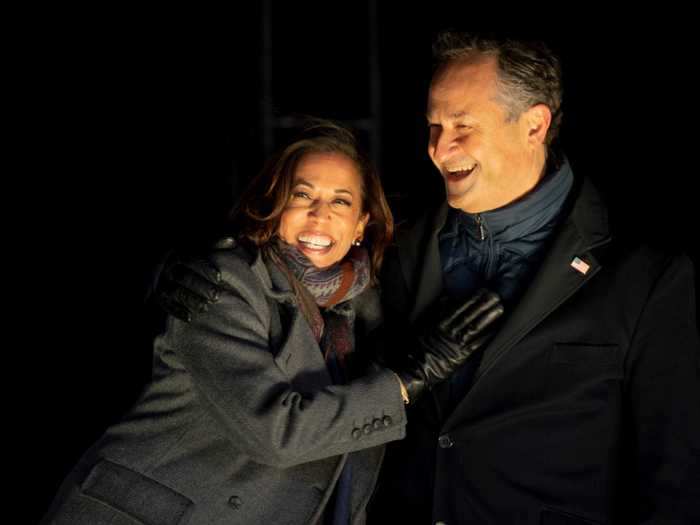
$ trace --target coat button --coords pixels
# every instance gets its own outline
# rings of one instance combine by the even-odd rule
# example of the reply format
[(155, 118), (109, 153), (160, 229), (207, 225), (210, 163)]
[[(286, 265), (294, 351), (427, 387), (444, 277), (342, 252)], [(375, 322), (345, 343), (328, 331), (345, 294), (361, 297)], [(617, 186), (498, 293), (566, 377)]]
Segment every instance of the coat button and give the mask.
[(382, 422), (384, 426), (384, 427), (388, 427), (392, 424), (392, 420), (390, 416), (387, 415), (382, 418)]
[(228, 502), (229, 506), (233, 508), (234, 509), (239, 509), (242, 503), (240, 497), (234, 495), (229, 498)]
[(444, 434), (444, 435), (439, 436), (438, 443), (439, 441), (439, 446), (442, 448), (451, 448), (454, 444), (454, 443), (452, 439), (448, 434)]
[(360, 429), (358, 428), (353, 429), (353, 430), (351, 434), (352, 438), (357, 440), (358, 439), (360, 438), (362, 433)]
[(363, 432), (365, 435), (369, 435), (372, 431), (373, 430), (371, 425), (369, 424), (367, 424), (363, 426)]
[(382, 420), (378, 419), (374, 419), (372, 425), (374, 430), (377, 431), (381, 430), (383, 429), (383, 425)]

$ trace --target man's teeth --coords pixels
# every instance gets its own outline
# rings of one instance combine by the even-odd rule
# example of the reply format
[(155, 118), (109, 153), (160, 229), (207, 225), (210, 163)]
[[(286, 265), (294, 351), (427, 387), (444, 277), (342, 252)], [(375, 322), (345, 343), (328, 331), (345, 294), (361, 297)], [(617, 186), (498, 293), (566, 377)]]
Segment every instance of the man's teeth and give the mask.
[(315, 235), (301, 234), (298, 239), (301, 243), (309, 244), (321, 247), (329, 247), (332, 243), (332, 238), (325, 236)]
[(448, 173), (453, 174), (457, 174), (465, 172), (469, 172), (473, 171), (476, 166), (475, 165), (470, 167), (465, 166), (463, 167), (449, 168), (447, 169)]

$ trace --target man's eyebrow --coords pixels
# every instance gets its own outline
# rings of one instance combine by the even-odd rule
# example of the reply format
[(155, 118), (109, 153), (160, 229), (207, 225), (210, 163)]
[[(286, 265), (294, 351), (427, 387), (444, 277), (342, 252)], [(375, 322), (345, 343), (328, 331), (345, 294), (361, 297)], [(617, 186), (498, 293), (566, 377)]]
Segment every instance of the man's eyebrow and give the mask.
[(456, 120), (465, 117), (466, 117), (470, 115), (465, 111), (459, 111), (449, 115), (449, 119)]
[[(469, 113), (465, 111), (458, 111), (448, 115), (449, 120), (457, 120), (466, 117), (470, 117)], [(430, 119), (431, 115), (430, 113), (426, 113), (426, 118), (430, 123), (431, 117)]]
[[(308, 187), (312, 189), (316, 188), (308, 181), (302, 178), (300, 178), (296, 180), (295, 179), (294, 186), (303, 185)], [(352, 198), (353, 194), (352, 191), (351, 191), (347, 189), (339, 188), (341, 189), (336, 189), (335, 188), (334, 193), (344, 193), (350, 195)]]

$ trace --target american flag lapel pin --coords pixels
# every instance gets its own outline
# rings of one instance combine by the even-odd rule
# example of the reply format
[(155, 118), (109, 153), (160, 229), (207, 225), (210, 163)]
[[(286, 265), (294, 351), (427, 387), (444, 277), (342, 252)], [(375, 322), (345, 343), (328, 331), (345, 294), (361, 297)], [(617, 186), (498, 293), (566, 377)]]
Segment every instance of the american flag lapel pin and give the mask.
[(572, 267), (579, 272), (584, 275), (587, 273), (590, 268), (590, 265), (578, 257), (575, 257), (571, 263), (571, 267)]

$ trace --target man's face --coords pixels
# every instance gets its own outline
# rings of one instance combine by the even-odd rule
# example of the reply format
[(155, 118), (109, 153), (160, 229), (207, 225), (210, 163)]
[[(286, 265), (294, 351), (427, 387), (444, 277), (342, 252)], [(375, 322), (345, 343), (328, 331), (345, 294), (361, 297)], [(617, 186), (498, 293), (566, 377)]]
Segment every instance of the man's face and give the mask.
[(515, 200), (534, 188), (540, 177), (544, 161), (544, 147), (533, 139), (526, 111), (516, 120), (507, 123), (507, 109), (497, 99), (497, 59), (489, 57), (476, 61), (455, 61), (439, 69), (433, 78), (429, 94), (427, 117), (430, 129), (429, 155), (443, 177), (449, 206), (471, 213), (475, 213), (499, 208)]

